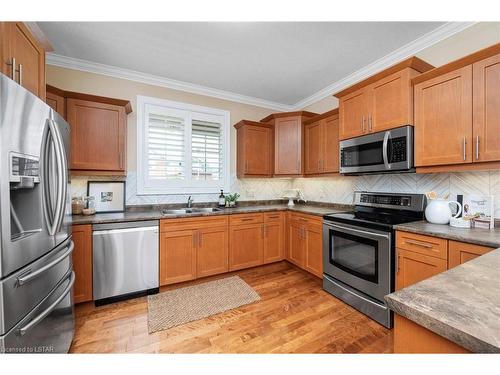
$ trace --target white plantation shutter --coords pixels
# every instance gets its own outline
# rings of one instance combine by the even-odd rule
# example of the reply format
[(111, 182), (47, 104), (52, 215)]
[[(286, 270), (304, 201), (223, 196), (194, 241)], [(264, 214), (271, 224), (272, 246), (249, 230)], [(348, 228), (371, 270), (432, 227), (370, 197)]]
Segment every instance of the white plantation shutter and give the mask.
[(221, 123), (213, 122), (192, 119), (191, 144), (191, 163), (192, 177), (194, 180), (217, 181), (221, 180), (223, 165), (223, 141)]
[(229, 112), (222, 110), (153, 98), (138, 96), (138, 120), (137, 153), (138, 167), (137, 190), (139, 195), (150, 194), (178, 194), (217, 193), (221, 188), (227, 191), (229, 184), (229, 121)]
[(184, 180), (186, 171), (185, 144), (185, 124), (183, 118), (154, 113), (149, 113), (149, 119), (147, 139), (147, 171), (149, 179), (166, 180)]

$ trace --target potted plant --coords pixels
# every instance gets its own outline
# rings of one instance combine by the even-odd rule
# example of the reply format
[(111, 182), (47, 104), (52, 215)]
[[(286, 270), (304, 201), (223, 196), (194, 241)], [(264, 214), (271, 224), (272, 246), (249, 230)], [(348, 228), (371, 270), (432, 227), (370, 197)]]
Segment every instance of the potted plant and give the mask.
[(234, 193), (232, 194), (227, 194), (226, 197), (226, 207), (232, 207), (236, 206), (237, 201), (240, 196), (238, 193)]

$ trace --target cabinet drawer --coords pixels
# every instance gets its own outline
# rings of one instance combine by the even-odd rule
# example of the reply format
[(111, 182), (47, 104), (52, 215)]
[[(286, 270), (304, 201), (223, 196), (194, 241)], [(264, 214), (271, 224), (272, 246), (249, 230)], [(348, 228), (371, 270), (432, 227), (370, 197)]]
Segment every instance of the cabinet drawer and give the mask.
[(240, 214), (231, 216), (229, 220), (230, 225), (250, 224), (253, 223), (263, 223), (264, 217), (265, 216), (261, 213), (256, 213), (258, 214)]
[(402, 249), (411, 251), (426, 255), (432, 256), (446, 260), (448, 255), (448, 241), (445, 239), (405, 232), (398, 231), (396, 234), (396, 247)]
[(278, 211), (274, 212), (264, 213), (264, 220), (266, 223), (275, 222), (280, 222), (282, 219), (282, 213)]
[(299, 225), (320, 224), (321, 226), (322, 220), (320, 217), (312, 215), (297, 213), (291, 213), (290, 216), (290, 224)]
[(449, 247), (448, 268), (452, 268), (476, 258), (494, 249), (493, 248), (471, 244), (461, 242), (453, 241), (449, 241)]
[(227, 226), (228, 220), (228, 215), (218, 215), (214, 216), (209, 216), (188, 218), (172, 219), (160, 219), (160, 232), (169, 232), (181, 230), (201, 229), (202, 228), (210, 227)]

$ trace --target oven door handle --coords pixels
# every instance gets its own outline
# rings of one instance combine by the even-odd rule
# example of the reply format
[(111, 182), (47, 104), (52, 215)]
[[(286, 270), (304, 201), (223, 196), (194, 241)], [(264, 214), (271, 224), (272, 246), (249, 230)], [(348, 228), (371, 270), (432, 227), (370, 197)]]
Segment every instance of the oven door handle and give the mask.
[(390, 137), (390, 131), (386, 131), (384, 137), (383, 142), (383, 146), (382, 153), (384, 165), (386, 169), (391, 169), (391, 165), (390, 165), (388, 157), (388, 144)]
[(332, 224), (329, 223), (324, 225), (328, 225), (327, 226), (339, 229), (353, 232), (375, 236), (384, 238), (388, 238), (391, 236), (372, 232), (368, 231), (361, 230), (348, 227), (338, 226), (340, 225)]
[(339, 284), (326, 275), (323, 275), (327, 280), (336, 286), (347, 292), (352, 295), (353, 295), (357, 298), (359, 298), (376, 306), (383, 309), (387, 310), (387, 306), (377, 303), (368, 299), (364, 297), (359, 294), (354, 294), (353, 292)]

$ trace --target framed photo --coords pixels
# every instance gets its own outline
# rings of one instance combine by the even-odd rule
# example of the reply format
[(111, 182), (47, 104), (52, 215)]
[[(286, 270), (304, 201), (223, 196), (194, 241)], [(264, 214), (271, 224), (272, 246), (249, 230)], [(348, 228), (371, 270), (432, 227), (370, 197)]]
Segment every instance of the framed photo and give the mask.
[(95, 197), (94, 198), (96, 213), (102, 213), (125, 212), (125, 181), (88, 181), (87, 186), (87, 195)]

